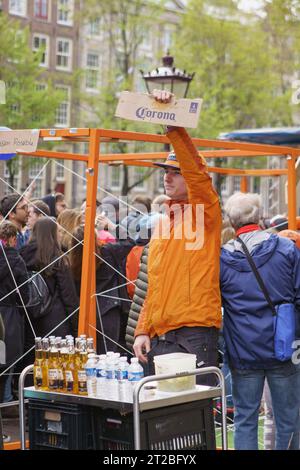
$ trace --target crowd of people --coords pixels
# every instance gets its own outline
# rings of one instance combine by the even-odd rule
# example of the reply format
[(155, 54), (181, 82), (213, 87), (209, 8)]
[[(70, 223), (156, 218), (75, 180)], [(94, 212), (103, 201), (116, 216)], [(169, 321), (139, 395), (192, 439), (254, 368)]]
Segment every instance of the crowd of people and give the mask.
[[(154, 355), (176, 352), (196, 353), (198, 367), (218, 366), (222, 356), (223, 370), (227, 378), (227, 394), (232, 395), (236, 449), (258, 449), (258, 420), (264, 392), (268, 416), (273, 419), (274, 441), (269, 447), (279, 449), (299, 449), (300, 366), (292, 357), (282, 362), (274, 354), (274, 323), (273, 312), (250, 264), (246, 251), (252, 259), (276, 308), (282, 304), (293, 305), (297, 326), (295, 339), (299, 337), (298, 322), (300, 303), (300, 235), (287, 229), (287, 220), (282, 216), (269, 220), (263, 219), (260, 198), (254, 194), (236, 193), (228, 199), (222, 213), (218, 195), (213, 187), (204, 159), (199, 154), (184, 128), (170, 127), (166, 132), (174, 149), (163, 163), (156, 164), (164, 173), (165, 194), (152, 201), (144, 195), (133, 199), (125, 216), (117, 197), (107, 196), (98, 202), (95, 224), (97, 316), (97, 352), (118, 351), (136, 354), (147, 374), (152, 374)], [(57, 336), (77, 335), (86, 202), (78, 209), (68, 208), (63, 194), (48, 195), (39, 200), (13, 193), (5, 196), (0, 202), (0, 330), (5, 333), (6, 361), (0, 367), (0, 403), (14, 400), (12, 376), (33, 361), (34, 337), (53, 333)], [(38, 319), (31, 315), (29, 297), (29, 280), (33, 272), (41, 272), (52, 298), (47, 313)], [(170, 93), (156, 91), (153, 97), (161, 103), (169, 103)], [(215, 379), (211, 375), (197, 376), (197, 383), (215, 385)]]
[[(6, 349), (6, 361), (0, 364), (0, 402), (13, 402), (17, 396), (17, 381), (13, 381), (25, 367), (34, 362), (34, 338), (47, 336), (51, 333), (63, 337), (69, 334), (77, 337), (85, 213), (85, 200), (80, 208), (68, 208), (63, 194), (48, 195), (40, 200), (34, 199), (14, 193), (9, 193), (0, 200), (0, 318)], [(131, 208), (121, 220), (122, 208), (119, 215), (119, 198), (105, 197), (101, 202), (97, 201), (97, 213), (95, 222), (96, 270), (96, 293), (108, 291), (108, 295), (97, 297), (97, 331), (97, 350), (99, 354), (108, 351), (126, 351), (125, 336), (127, 321), (141, 254), (151, 235), (152, 227), (164, 203), (168, 198), (163, 194), (152, 202), (148, 197), (138, 196), (131, 201)], [(32, 274), (40, 271), (46, 283), (52, 300), (47, 313), (38, 318), (33, 315), (29, 300), (30, 292), (29, 285)], [(16, 407), (7, 407), (2, 409), (2, 414), (7, 417), (16, 416)]]

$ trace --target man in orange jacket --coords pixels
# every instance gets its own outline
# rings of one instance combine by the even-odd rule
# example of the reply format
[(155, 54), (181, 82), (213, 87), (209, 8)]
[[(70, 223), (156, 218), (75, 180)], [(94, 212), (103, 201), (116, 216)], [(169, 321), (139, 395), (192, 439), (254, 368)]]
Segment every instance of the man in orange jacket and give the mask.
[[(218, 355), (217, 347), (218, 333), (221, 322), (221, 303), (219, 287), (219, 261), (220, 253), (221, 213), (218, 195), (215, 191), (207, 171), (204, 159), (200, 157), (187, 132), (182, 128), (172, 127), (167, 134), (173, 146), (175, 153), (171, 153), (165, 162), (156, 164), (165, 170), (164, 181), (165, 193), (172, 199), (168, 202), (170, 215), (157, 226), (149, 246), (148, 269), (148, 293), (140, 315), (135, 334), (134, 352), (141, 362), (148, 365), (150, 374), (154, 374), (153, 361), (154, 355), (176, 352), (186, 352), (196, 354), (198, 366), (208, 366), (217, 365)], [(173, 95), (167, 91), (155, 90), (152, 95), (159, 103), (169, 103)], [(204, 380), (200, 379), (201, 383), (213, 383), (210, 376)]]

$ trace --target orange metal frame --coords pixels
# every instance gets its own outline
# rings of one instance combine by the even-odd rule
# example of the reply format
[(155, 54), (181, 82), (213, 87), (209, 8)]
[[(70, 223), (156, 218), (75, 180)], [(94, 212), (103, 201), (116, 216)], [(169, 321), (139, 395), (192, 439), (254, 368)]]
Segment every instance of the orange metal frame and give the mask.
[[(40, 131), (40, 138), (47, 141), (89, 142), (89, 151), (87, 155), (44, 150), (39, 150), (29, 156), (79, 161), (87, 162), (87, 188), (85, 226), (79, 320), (78, 334), (87, 334), (95, 338), (95, 330), (90, 325), (95, 326), (96, 320), (95, 295), (95, 257), (91, 255), (95, 252), (94, 224), (96, 211), (96, 201), (99, 163), (116, 163), (148, 167), (153, 166), (153, 160), (166, 158), (167, 152), (115, 154), (100, 154), (100, 144), (123, 141), (144, 142), (166, 144), (171, 143), (166, 135), (160, 135), (101, 129), (64, 129), (58, 130), (46, 129)], [(300, 149), (294, 148), (226, 141), (201, 139), (193, 139), (194, 144), (200, 148), (209, 148), (214, 150), (204, 150), (200, 153), (207, 158), (236, 157), (278, 156), (287, 158), (287, 169), (240, 169), (208, 167), (208, 171), (228, 175), (241, 175), (241, 191), (247, 191), (247, 176), (276, 176), (287, 175), (288, 181), (288, 217), (290, 229), (296, 229), (296, 171), (295, 166), (296, 160), (300, 153)]]

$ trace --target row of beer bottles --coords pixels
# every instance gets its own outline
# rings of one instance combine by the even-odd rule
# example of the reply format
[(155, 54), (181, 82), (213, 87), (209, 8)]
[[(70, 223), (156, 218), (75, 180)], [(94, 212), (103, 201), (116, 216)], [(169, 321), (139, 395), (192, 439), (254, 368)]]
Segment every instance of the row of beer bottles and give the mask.
[(69, 393), (73, 393), (87, 395), (87, 384), (85, 368), (89, 353), (95, 353), (94, 349), (93, 338), (87, 338), (86, 335), (82, 335), (75, 339), (71, 336), (66, 336), (64, 340), (60, 337), (51, 336), (48, 338), (35, 338), (34, 387), (38, 390), (44, 390)]

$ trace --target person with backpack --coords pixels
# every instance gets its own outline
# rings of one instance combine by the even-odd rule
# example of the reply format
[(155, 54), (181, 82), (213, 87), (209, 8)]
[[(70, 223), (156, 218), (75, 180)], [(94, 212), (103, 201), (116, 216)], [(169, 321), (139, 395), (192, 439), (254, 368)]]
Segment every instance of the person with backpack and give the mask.
[[(63, 256), (58, 240), (58, 234), (56, 221), (50, 218), (45, 217), (38, 220), (33, 227), (32, 234), (28, 244), (21, 249), (20, 253), (26, 264), (28, 270), (32, 272), (41, 272), (42, 277), (47, 285), (51, 298), (48, 309), (40, 318), (31, 318), (36, 335), (42, 337), (46, 335), (53, 330), (53, 335), (63, 337), (69, 334), (76, 334), (77, 333), (72, 327), (74, 320), (74, 315), (70, 319), (66, 320), (67, 316), (76, 310), (79, 305), (79, 300), (76, 292), (67, 256)], [(26, 323), (25, 347), (25, 352), (34, 344), (34, 340), (31, 329)]]
[[(28, 274), (25, 264), (18, 252), (16, 248), (18, 232), (18, 228), (14, 223), (7, 221), (2, 221), (0, 225), (0, 313), (2, 318), (5, 331), (5, 341), (6, 351), (5, 364), (1, 364), (0, 375), (23, 354), (24, 340), (24, 321), (23, 312), (18, 308), (17, 304), (24, 302), (25, 306), (29, 299), (29, 290), (27, 282)], [(6, 377), (3, 382), (2, 395), (1, 401), (6, 402), (13, 401), (12, 390), (12, 378), (13, 366), (7, 373)], [(16, 286), (21, 286), (17, 291)]]
[[(96, 262), (97, 324), (97, 329), (106, 335), (106, 338), (100, 333), (97, 334), (97, 354), (105, 353), (107, 350), (124, 353), (124, 350), (119, 348), (119, 345), (125, 347), (125, 333), (128, 315), (131, 303), (128, 296), (126, 286), (127, 279), (125, 274), (126, 270), (125, 266), (127, 256), (133, 246), (133, 242), (129, 240), (116, 243), (109, 243), (100, 246), (96, 244), (97, 253)], [(84, 240), (84, 227), (78, 226), (73, 233), (74, 237), (72, 241), (73, 249), (70, 253), (71, 268), (75, 282), (78, 295), (80, 295), (83, 248), (83, 244), (75, 245)]]
[[(262, 205), (258, 194), (236, 193), (226, 201), (225, 212), (236, 232), (236, 239), (230, 241), (222, 247), (220, 281), (224, 313), (224, 336), (232, 380), (232, 394), (234, 405), (235, 450), (258, 450), (258, 423), (261, 400), (266, 379), (270, 388), (276, 429), (276, 450), (299, 449), (300, 366), (294, 342), (299, 337), (300, 279), (300, 251), (292, 241), (261, 230), (259, 225)], [(284, 317), (284, 326), (280, 321), (282, 313)]]

